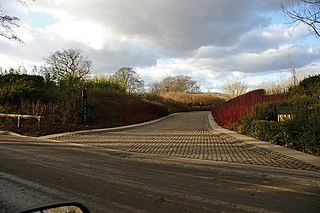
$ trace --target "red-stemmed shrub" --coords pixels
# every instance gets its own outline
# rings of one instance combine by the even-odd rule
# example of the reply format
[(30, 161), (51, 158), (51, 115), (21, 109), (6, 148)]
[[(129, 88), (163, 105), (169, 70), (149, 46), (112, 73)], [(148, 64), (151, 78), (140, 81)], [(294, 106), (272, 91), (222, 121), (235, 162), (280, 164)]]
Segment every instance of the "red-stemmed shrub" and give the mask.
[(266, 95), (266, 91), (262, 89), (258, 89), (247, 93), (232, 99), (224, 103), (217, 106), (212, 109), (212, 113), (216, 121), (219, 125), (227, 128), (231, 126), (235, 123), (238, 123), (246, 115), (258, 104), (262, 103), (271, 102), (269, 103), (280, 102), (285, 100), (288, 98), (284, 95)]

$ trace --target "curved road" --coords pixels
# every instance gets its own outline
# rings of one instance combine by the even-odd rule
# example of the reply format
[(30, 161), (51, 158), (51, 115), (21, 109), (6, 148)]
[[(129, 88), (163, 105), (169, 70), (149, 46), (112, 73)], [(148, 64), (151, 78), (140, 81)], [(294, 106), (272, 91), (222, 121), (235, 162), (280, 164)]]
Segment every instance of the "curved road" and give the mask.
[(54, 202), (74, 200), (84, 203), (93, 212), (320, 212), (320, 167), (269, 149), (262, 148), (239, 140), (217, 129), (212, 129), (209, 124), (207, 111), (176, 114), (156, 123), (128, 129), (101, 131), (55, 137), (55, 140), (5, 135), (0, 135), (0, 212), (14, 212), (27, 207)]

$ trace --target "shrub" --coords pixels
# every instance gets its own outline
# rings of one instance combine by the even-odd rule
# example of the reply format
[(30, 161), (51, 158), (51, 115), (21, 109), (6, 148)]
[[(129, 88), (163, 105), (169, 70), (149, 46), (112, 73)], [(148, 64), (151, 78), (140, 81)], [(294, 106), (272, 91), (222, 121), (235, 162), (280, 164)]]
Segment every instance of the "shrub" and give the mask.
[(98, 89), (89, 91), (88, 102), (88, 119), (91, 124), (105, 124), (108, 126), (121, 125), (142, 122), (160, 117), (168, 114), (168, 108), (163, 103), (158, 103), (154, 100), (150, 101), (143, 96), (130, 95), (125, 93), (117, 92), (113, 90), (103, 89)]
[(247, 134), (258, 139), (266, 141), (270, 141), (277, 144), (282, 145), (289, 144), (290, 142), (290, 135), (289, 135), (286, 122), (280, 122), (261, 120), (244, 119), (243, 122), (243, 130), (242, 128), (243, 133)]
[(250, 113), (253, 108), (259, 104), (266, 103), (270, 103), (282, 101), (288, 98), (284, 95), (274, 95), (270, 96), (266, 95), (264, 90), (260, 89), (259, 90), (255, 90), (242, 95), (228, 101), (220, 105), (213, 108), (212, 113), (215, 118), (218, 124), (225, 127), (230, 127), (235, 124), (239, 123), (244, 117)]
[(120, 104), (125, 97), (126, 95), (123, 93), (117, 92), (113, 90), (105, 89), (97, 89), (93, 90), (88, 90), (88, 122), (92, 124), (94, 123), (98, 124), (109, 123), (117, 123), (118, 121)]
[(293, 120), (289, 122), (289, 126), (288, 127), (292, 142), (297, 146), (304, 150), (313, 151), (311, 152), (320, 153), (320, 133), (320, 124), (319, 120), (320, 116), (320, 103), (319, 99), (320, 95), (320, 75), (316, 75), (305, 79), (298, 84), (300, 85), (290, 88), (289, 93), (289, 99), (288, 103), (294, 106), (295, 111)]
[[(314, 153), (320, 153), (320, 124), (319, 120), (320, 116), (320, 103), (319, 99), (320, 95), (320, 75), (305, 79), (297, 86), (290, 88), (289, 97), (285, 102), (264, 103), (260, 104), (253, 108), (253, 110), (245, 116), (241, 123), (233, 127), (238, 131), (258, 138), (262, 140), (273, 141), (278, 144), (284, 145), (285, 144), (290, 144), (298, 148), (298, 149)], [(293, 119), (285, 122), (273, 122), (276, 118), (275, 109), (277, 105), (288, 105), (294, 107)], [(271, 97), (275, 100), (279, 98), (276, 97)]]
[(289, 105), (285, 102), (264, 102), (253, 107), (253, 108), (245, 117), (246, 119), (261, 120), (273, 121), (277, 121), (278, 117), (277, 114), (277, 110), (276, 110), (278, 106), (285, 106)]
[(50, 84), (44, 81), (43, 77), (24, 74), (20, 75), (21, 74), (14, 74), (10, 73), (5, 75), (0, 75), (0, 105), (7, 104), (15, 105), (19, 106), (22, 100), (35, 101), (39, 100), (46, 101), (53, 97), (48, 90)]
[(160, 104), (155, 104), (150, 102), (142, 101), (139, 99), (135, 97), (129, 97), (125, 102), (121, 103), (120, 110), (120, 121), (123, 123), (136, 123), (154, 119), (164, 116), (168, 114), (168, 109), (164, 106)]
[(317, 153), (320, 153), (320, 124), (319, 120), (320, 116), (320, 103), (319, 98), (314, 96), (315, 97), (309, 97), (301, 98), (293, 103), (295, 108), (294, 116), (294, 120), (290, 121), (288, 126), (288, 130), (290, 134), (292, 142), (297, 146), (305, 150), (310, 150)]
[(84, 87), (85, 87), (90, 90), (99, 89), (103, 89), (116, 91), (121, 92), (126, 92), (126, 87), (120, 79), (116, 78), (106, 77), (104, 77), (100, 76), (102, 77), (97, 77), (90, 79), (86, 80), (84, 83)]
[(300, 82), (298, 86), (293, 87), (289, 89), (289, 95), (291, 99), (298, 99), (301, 97), (310, 97), (317, 96), (319, 99), (320, 91), (320, 74), (318, 75), (312, 76), (305, 79)]

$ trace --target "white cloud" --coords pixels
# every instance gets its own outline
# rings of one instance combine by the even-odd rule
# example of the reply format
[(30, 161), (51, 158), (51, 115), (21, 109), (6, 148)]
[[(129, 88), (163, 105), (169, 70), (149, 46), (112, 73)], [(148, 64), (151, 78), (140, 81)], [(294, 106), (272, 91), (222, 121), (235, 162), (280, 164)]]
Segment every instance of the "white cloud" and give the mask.
[[(289, 54), (297, 69), (319, 70), (319, 63), (320, 47), (319, 43), (305, 36), (306, 29), (300, 28), (296, 29), (294, 35), (290, 36), (292, 29), (282, 23), (286, 21), (281, 19), (281, 9), (279, 0), (164, 0), (137, 0), (133, 1), (123, 0), (72, 0), (66, 1), (62, 0), (42, 1), (29, 1), (27, 8), (14, 1), (5, 4), (9, 12), (21, 18), (21, 26), (18, 32), (25, 41), (25, 45), (20, 45), (0, 38), (0, 66), (19, 66), (23, 64), (30, 67), (43, 64), (43, 58), (52, 52), (60, 49), (79, 48), (94, 61), (93, 74), (99, 74), (106, 73), (111, 74), (121, 67), (126, 66), (134, 67), (141, 75), (147, 84), (168, 76), (181, 75), (189, 75), (200, 83), (203, 89), (217, 90), (221, 83), (236, 78), (248, 79), (253, 77), (260, 78), (269, 78), (272, 73), (286, 72), (288, 65), (288, 58)], [(35, 26), (33, 13), (48, 15), (50, 21), (41, 23), (42, 25)]]
[(99, 50), (103, 48), (105, 41), (107, 37), (107, 33), (105, 29), (97, 23), (89, 21), (80, 21), (82, 22), (71, 20), (69, 18), (69, 20), (57, 23), (56, 23), (45, 28), (44, 32), (42, 33), (45, 33), (53, 35), (55, 34), (67, 40), (69, 40), (79, 42), (86, 44), (94, 49)]

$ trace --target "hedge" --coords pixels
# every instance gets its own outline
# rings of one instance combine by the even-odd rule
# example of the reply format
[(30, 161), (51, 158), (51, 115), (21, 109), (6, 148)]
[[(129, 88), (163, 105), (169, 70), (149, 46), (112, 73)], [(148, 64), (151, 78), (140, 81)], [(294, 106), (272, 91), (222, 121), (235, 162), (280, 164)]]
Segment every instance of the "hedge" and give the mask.
[(253, 120), (245, 119), (243, 122), (243, 133), (247, 134), (251, 136), (259, 139), (265, 141), (270, 141), (276, 144), (281, 145), (285, 145), (290, 143), (290, 136), (288, 130), (288, 123), (286, 122), (267, 121), (265, 120)]

